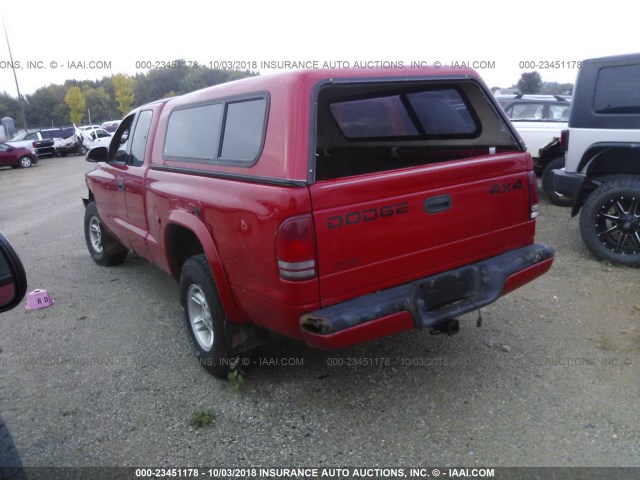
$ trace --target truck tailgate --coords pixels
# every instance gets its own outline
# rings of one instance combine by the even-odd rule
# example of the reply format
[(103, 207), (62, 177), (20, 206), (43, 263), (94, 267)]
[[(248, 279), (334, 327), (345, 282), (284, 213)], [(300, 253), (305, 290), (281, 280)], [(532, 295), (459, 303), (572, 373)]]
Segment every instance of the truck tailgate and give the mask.
[(477, 261), (533, 242), (535, 223), (530, 219), (528, 167), (531, 163), (523, 158), (524, 153), (506, 153), (446, 162), (418, 167), (318, 182), (310, 186), (317, 242), (317, 251), (322, 302), (324, 306)]

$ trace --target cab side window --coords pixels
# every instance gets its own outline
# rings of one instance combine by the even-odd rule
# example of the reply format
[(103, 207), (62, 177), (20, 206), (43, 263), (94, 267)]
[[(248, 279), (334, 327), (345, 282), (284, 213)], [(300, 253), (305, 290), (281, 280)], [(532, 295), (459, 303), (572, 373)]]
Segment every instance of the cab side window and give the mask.
[(144, 162), (147, 143), (150, 127), (153, 116), (153, 112), (150, 110), (145, 110), (139, 113), (134, 133), (131, 142), (130, 164), (134, 166), (141, 166)]
[(130, 133), (135, 115), (134, 113), (124, 119), (114, 134), (111, 144), (110, 158), (113, 161), (121, 163), (129, 163), (129, 141)]

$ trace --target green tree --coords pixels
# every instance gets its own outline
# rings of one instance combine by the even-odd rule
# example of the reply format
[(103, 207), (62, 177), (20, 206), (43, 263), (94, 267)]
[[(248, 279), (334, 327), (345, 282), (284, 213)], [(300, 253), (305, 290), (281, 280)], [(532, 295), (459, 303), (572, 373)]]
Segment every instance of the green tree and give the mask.
[(19, 115), (19, 105), (17, 99), (12, 97), (6, 92), (2, 92), (0, 95), (0, 118), (7, 116), (13, 118), (17, 124), (18, 123)]
[(35, 128), (46, 128), (57, 125), (64, 125), (69, 123), (69, 109), (65, 101), (65, 97), (68, 91), (68, 87), (53, 84), (46, 87), (41, 87), (32, 94), (25, 97), (26, 103), (25, 111), (29, 126)]
[(115, 97), (118, 109), (123, 116), (130, 111), (134, 105), (135, 95), (134, 91), (135, 79), (129, 76), (118, 74), (113, 77), (113, 84)]
[(573, 84), (571, 83), (545, 82), (542, 82), (540, 93), (542, 94), (561, 95), (571, 95), (573, 90)]
[(519, 91), (523, 94), (535, 94), (539, 92), (541, 88), (542, 84), (542, 78), (538, 72), (534, 71), (535, 72), (528, 72), (522, 73), (521, 77), (517, 84)]
[(69, 108), (69, 112), (71, 120), (74, 124), (80, 124), (84, 115), (86, 107), (86, 100), (81, 90), (78, 86), (72, 86), (68, 91), (65, 97), (65, 101)]
[(163, 98), (166, 98), (170, 92), (180, 92), (180, 82), (187, 73), (187, 68), (169, 68), (165, 69), (154, 69), (145, 74), (136, 76), (135, 95), (138, 104), (143, 104)]
[(94, 88), (88, 85), (83, 85), (83, 93), (85, 96), (87, 109), (90, 111), (91, 123), (100, 123), (121, 117), (116, 104), (103, 87)]

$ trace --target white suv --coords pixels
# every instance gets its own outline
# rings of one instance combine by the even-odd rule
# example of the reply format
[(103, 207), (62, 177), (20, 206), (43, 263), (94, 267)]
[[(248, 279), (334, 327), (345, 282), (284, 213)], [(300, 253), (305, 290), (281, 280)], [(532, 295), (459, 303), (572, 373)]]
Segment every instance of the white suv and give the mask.
[(567, 128), (571, 102), (570, 96), (550, 95), (512, 95), (496, 97), (525, 143), (534, 161), (534, 168), (536, 172), (542, 175), (542, 186), (550, 201), (557, 205), (570, 205), (571, 199), (553, 190), (552, 183), (551, 170), (564, 167), (564, 152), (559, 141), (562, 130)]

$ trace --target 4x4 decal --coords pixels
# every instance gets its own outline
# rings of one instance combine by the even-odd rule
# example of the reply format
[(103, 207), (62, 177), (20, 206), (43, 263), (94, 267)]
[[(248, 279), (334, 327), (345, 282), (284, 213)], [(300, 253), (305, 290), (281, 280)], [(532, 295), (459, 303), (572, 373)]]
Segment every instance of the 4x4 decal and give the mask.
[(515, 190), (522, 189), (522, 182), (519, 178), (516, 182), (510, 183), (499, 183), (491, 187), (489, 194), (501, 194), (509, 192)]

